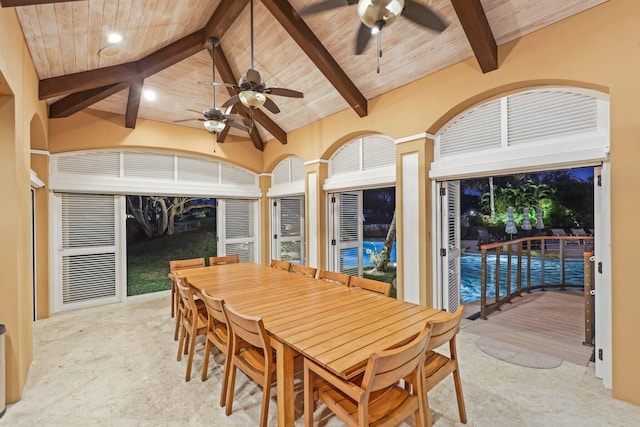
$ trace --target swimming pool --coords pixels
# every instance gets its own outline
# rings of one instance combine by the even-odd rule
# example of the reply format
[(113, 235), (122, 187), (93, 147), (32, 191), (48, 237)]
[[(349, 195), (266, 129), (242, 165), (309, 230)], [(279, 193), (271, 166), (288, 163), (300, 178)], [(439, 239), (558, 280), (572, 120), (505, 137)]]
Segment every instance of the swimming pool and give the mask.
[[(363, 241), (363, 252), (362, 256), (363, 262), (363, 267), (370, 267), (374, 265), (370, 260), (370, 256), (367, 252), (367, 250), (373, 250), (371, 251), (381, 252), (383, 247), (384, 241), (381, 240), (377, 241)], [(356, 247), (352, 249), (348, 249), (343, 252), (343, 268), (358, 268), (358, 252)], [(390, 255), (390, 262), (395, 263), (396, 261), (396, 245), (394, 241)]]
[[(478, 254), (471, 254), (463, 253), (461, 257), (461, 297), (463, 303), (480, 300), (481, 282), (481, 270), (482, 256)], [(565, 284), (580, 285), (584, 283), (584, 260), (565, 260)], [(545, 259), (544, 268), (544, 284), (560, 284), (561, 264), (559, 260)], [(487, 255), (487, 296), (495, 296), (495, 255)], [(531, 258), (531, 285), (541, 284), (542, 261), (538, 258)], [(507, 256), (500, 256), (501, 295), (506, 293), (507, 264)], [(517, 284), (517, 257), (512, 257), (511, 264), (512, 264), (511, 279), (512, 291), (515, 291)], [(523, 259), (522, 270), (522, 284), (526, 284), (526, 259)]]

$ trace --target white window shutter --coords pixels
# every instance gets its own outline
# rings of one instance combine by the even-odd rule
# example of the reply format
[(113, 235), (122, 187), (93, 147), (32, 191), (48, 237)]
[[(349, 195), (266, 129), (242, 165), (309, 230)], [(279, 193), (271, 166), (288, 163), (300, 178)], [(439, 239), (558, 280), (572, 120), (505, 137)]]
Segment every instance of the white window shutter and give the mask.
[(118, 269), (116, 252), (116, 210), (115, 197), (106, 195), (62, 193), (60, 197), (60, 249), (59, 253), (60, 279), (57, 283), (58, 309), (64, 310), (119, 301), (120, 296), (117, 286)]

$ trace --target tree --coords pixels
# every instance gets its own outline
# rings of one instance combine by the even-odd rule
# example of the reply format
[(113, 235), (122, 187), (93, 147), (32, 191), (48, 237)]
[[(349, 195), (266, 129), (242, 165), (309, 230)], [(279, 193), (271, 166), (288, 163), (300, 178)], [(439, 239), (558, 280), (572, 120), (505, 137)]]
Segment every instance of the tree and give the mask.
[(145, 235), (149, 239), (166, 235), (171, 235), (175, 233), (175, 220), (177, 216), (182, 215), (190, 211), (198, 209), (214, 209), (216, 206), (204, 203), (198, 203), (203, 199), (187, 197), (169, 196), (140, 196), (126, 195), (127, 209), (127, 213), (133, 216), (141, 227)]

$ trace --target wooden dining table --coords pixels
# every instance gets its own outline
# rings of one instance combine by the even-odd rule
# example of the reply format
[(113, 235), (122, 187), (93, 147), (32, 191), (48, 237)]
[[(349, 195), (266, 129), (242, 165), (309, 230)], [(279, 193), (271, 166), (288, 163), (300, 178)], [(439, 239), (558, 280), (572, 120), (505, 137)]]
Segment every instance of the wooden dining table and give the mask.
[(197, 295), (203, 290), (213, 297), (220, 298), (240, 312), (262, 318), (272, 346), (276, 351), (277, 377), (277, 419), (280, 426), (294, 426), (294, 357), (300, 354), (345, 379), (352, 378), (363, 371), (370, 355), (374, 352), (391, 348), (408, 341), (423, 329), (427, 321), (439, 319), (449, 315), (439, 310), (401, 301), (365, 290), (329, 282), (253, 263), (238, 263), (179, 270), (180, 276), (185, 277)]

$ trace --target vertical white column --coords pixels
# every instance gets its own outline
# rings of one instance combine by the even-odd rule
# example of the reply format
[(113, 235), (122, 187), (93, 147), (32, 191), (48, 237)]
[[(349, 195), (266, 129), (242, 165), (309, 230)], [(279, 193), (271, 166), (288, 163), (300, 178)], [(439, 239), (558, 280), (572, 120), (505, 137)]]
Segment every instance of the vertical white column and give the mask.
[(401, 155), (402, 171), (402, 212), (403, 234), (400, 242), (402, 246), (403, 261), (399, 267), (403, 269), (404, 301), (420, 304), (420, 249), (419, 244), (420, 234), (418, 231), (419, 219), (419, 157), (417, 152)]
[(311, 172), (307, 174), (307, 206), (308, 208), (305, 214), (308, 225), (308, 233), (307, 238), (309, 251), (308, 252), (308, 265), (317, 269), (319, 263), (317, 250), (318, 246), (318, 231), (320, 228), (318, 223), (319, 219), (317, 197), (317, 172)]

